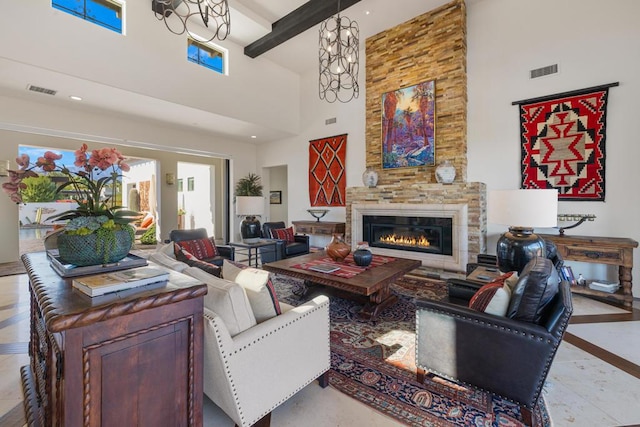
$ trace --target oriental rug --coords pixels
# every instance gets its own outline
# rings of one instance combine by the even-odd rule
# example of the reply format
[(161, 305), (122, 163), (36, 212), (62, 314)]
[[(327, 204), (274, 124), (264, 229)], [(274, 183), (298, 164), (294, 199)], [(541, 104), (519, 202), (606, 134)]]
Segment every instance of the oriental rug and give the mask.
[(309, 148), (309, 192), (310, 204), (312, 207), (319, 206), (345, 206), (346, 202), (346, 169), (345, 171), (347, 134), (334, 136), (310, 141)]
[[(382, 311), (376, 323), (358, 319), (358, 313), (361, 306), (354, 302), (334, 296), (330, 296), (331, 338), (331, 360), (330, 385), (349, 396), (398, 421), (409, 426), (449, 427), (454, 426), (523, 426), (519, 406), (487, 393), (459, 385), (437, 377), (428, 377), (423, 384), (416, 381), (415, 350), (415, 298), (441, 299), (446, 293), (445, 282), (407, 275), (392, 285), (393, 292), (398, 296), (398, 302)], [(278, 274), (274, 282), (279, 299), (294, 306), (301, 302), (299, 298), (293, 295), (293, 291), (302, 285), (302, 281)], [(533, 413), (534, 426), (552, 426), (546, 406), (543, 402)]]
[(560, 201), (605, 201), (605, 164), (606, 120), (608, 93), (608, 86), (596, 87), (524, 101), (518, 101), (521, 127), (521, 187), (525, 189), (558, 189)]

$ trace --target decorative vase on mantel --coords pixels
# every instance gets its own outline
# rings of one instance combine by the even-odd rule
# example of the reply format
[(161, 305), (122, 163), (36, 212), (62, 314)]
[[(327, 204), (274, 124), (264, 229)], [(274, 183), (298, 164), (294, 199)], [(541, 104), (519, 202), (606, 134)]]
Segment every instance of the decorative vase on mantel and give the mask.
[(126, 257), (131, 249), (133, 242), (133, 233), (127, 229), (104, 232), (103, 234), (96, 232), (84, 235), (59, 233), (57, 237), (57, 244), (60, 258), (63, 262), (79, 266), (84, 266), (108, 264), (115, 263)]
[(377, 186), (378, 178), (378, 174), (376, 170), (372, 167), (370, 166), (366, 168), (366, 169), (363, 173), (362, 177), (363, 183), (366, 186), (370, 188), (374, 188)]
[(351, 250), (350, 246), (345, 242), (343, 238), (343, 234), (335, 233), (332, 239), (325, 249), (328, 256), (333, 260), (338, 262), (342, 262), (349, 254)]
[(456, 174), (456, 170), (453, 164), (448, 160), (443, 160), (436, 168), (435, 172), (435, 176), (438, 183), (446, 184), (450, 184), (454, 181)]

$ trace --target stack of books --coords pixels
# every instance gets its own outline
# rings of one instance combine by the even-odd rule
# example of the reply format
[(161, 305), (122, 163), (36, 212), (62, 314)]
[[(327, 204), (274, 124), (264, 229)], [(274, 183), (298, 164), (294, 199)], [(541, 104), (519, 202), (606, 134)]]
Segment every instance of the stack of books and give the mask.
[(595, 280), (589, 283), (589, 288), (593, 290), (604, 291), (602, 292), (612, 293), (616, 292), (620, 286), (619, 283), (603, 280)]
[(163, 268), (147, 266), (148, 267), (134, 268), (131, 269), (74, 278), (72, 282), (72, 286), (87, 295), (93, 297), (124, 290), (166, 281), (171, 273)]

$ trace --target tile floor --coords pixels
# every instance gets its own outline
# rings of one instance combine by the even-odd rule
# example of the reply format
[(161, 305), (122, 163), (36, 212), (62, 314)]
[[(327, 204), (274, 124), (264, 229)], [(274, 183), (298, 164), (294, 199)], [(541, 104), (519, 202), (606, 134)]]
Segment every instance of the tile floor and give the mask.
[[(546, 387), (545, 398), (548, 403), (554, 427), (570, 426), (585, 427), (629, 426), (640, 423), (640, 319), (638, 307), (633, 315), (620, 309), (579, 296), (574, 296), (574, 323), (567, 329), (570, 335), (561, 346), (550, 373)], [(28, 302), (28, 286), (26, 275), (0, 277), (0, 426), (7, 427), (21, 426), (22, 402), (19, 367), (28, 363), (26, 350), (29, 337)], [(331, 388), (323, 389), (313, 383), (275, 410), (272, 416), (272, 427), (310, 426), (315, 427), (385, 427), (402, 425)], [(233, 422), (205, 397), (205, 427), (233, 427)]]

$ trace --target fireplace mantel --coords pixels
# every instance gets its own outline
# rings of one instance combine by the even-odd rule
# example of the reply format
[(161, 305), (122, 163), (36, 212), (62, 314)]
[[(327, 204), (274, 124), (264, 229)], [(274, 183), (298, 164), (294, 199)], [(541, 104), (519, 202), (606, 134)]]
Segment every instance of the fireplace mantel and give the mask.
[(347, 189), (346, 218), (346, 236), (354, 245), (362, 235), (362, 214), (374, 214), (385, 215), (389, 212), (400, 212), (400, 216), (441, 216), (454, 218), (454, 240), (456, 247), (451, 257), (441, 255), (419, 258), (423, 254), (394, 250), (394, 253), (388, 253), (386, 249), (374, 248), (374, 253), (393, 255), (407, 258), (420, 259), (424, 265), (438, 270), (464, 272), (467, 263), (475, 260), (477, 253), (486, 253), (486, 188), (485, 183), (470, 183), (436, 184), (386, 185), (373, 188), (363, 187), (351, 187)]

